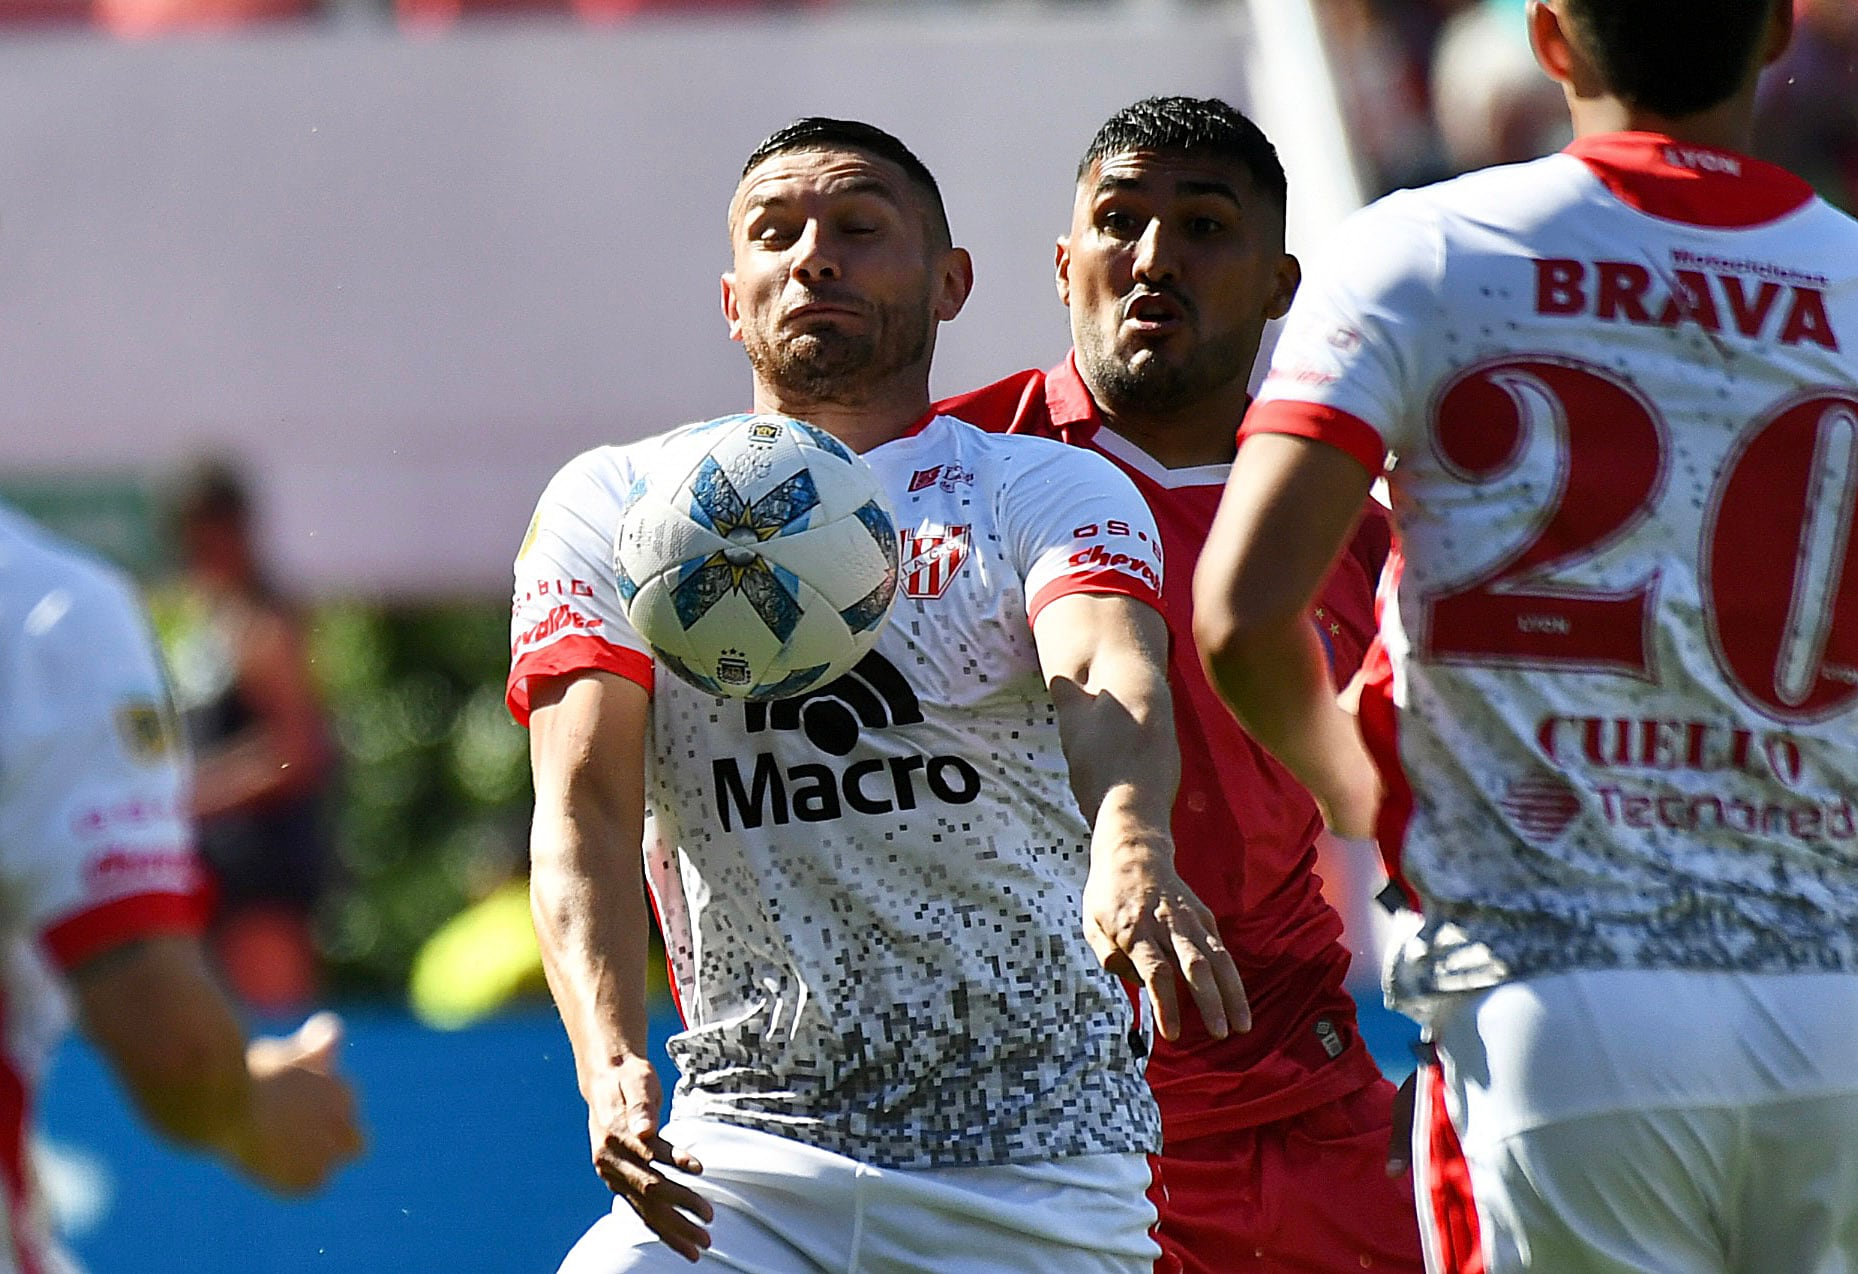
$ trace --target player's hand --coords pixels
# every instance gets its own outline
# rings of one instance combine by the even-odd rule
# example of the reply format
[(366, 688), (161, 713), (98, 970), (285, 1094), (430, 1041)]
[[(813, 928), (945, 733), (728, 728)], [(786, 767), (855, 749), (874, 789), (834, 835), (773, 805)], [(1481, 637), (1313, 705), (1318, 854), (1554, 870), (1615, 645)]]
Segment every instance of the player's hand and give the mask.
[(1145, 844), (1107, 850), (1095, 846), (1083, 898), (1083, 925), (1087, 940), (1104, 969), (1128, 981), (1139, 981), (1148, 991), (1161, 1035), (1170, 1041), (1179, 1037), (1181, 1020), (1175, 975), (1184, 978), (1207, 1029), (1216, 1038), (1251, 1029), (1250, 1010), (1235, 962), (1219, 937), (1214, 917), (1176, 874), (1168, 850)]
[(661, 1085), (650, 1062), (638, 1056), (624, 1056), (596, 1083), (590, 1107), (590, 1131), (595, 1171), (614, 1194), (625, 1200), (667, 1247), (693, 1263), (711, 1243), (706, 1225), (714, 1219), (713, 1208), (701, 1195), (665, 1175), (654, 1164), (668, 1164), (686, 1173), (699, 1174), (703, 1168), (694, 1156), (669, 1144), (659, 1133), (659, 1115), (662, 1099)]
[(353, 1090), (336, 1071), (343, 1026), (333, 1013), (320, 1013), (310, 1018), (290, 1037), (254, 1039), (247, 1047), (246, 1062), (252, 1085), (252, 1104), (249, 1124), (233, 1147), (232, 1156), (239, 1169), (267, 1188), (281, 1194), (301, 1194), (319, 1189), (337, 1168), (361, 1154), (364, 1148)]

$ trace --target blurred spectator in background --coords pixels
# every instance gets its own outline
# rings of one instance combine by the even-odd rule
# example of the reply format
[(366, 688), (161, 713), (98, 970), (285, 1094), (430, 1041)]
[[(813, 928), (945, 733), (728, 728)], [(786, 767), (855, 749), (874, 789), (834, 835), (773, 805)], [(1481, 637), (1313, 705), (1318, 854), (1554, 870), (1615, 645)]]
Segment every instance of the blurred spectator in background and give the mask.
[(311, 1000), (319, 982), (311, 918), (323, 893), (330, 857), (329, 799), (336, 759), (296, 612), (272, 589), (258, 560), (247, 488), (234, 469), (212, 461), (186, 473), (173, 494), (173, 515), (181, 573), (167, 628), (177, 709), (197, 758), (192, 810), (199, 824), (199, 848), (218, 891), (208, 939), (232, 988), (241, 999), (261, 1012), (286, 1012)]
[(1364, 192), (1370, 196), (1431, 180), (1440, 175), (1438, 153), (1426, 105), (1426, 38), (1421, 32), (1429, 5), (1376, 3), (1372, 0), (1320, 0), (1316, 6), (1333, 70), (1340, 108), (1355, 150)]
[(1572, 139), (1563, 94), (1536, 64), (1528, 39), (1523, 0), (1482, 0), (1452, 17), (1443, 29), (1433, 55), (1430, 80), (1432, 114), (1451, 173), (1532, 159), (1561, 150)]
[(1760, 156), (1795, 171), (1812, 183), (1823, 197), (1847, 211), (1858, 214), (1858, 0), (1797, 0), (1795, 37), (1790, 49), (1764, 76), (1757, 126), (1757, 143)]
[(115, 36), (142, 38), (179, 33), (203, 33), (234, 30), (260, 23), (307, 19), (316, 15), (319, 7), (317, 0), (90, 0), (91, 20)]

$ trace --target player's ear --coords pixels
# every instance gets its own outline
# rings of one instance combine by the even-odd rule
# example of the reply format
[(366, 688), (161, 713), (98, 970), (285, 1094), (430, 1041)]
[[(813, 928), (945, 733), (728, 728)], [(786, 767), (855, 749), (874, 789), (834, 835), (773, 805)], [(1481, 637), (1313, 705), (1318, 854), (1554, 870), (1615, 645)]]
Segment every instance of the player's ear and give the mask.
[(1055, 283), (1058, 296), (1062, 304), (1069, 308), (1070, 300), (1069, 266), (1070, 262), (1069, 243), (1069, 236), (1059, 236), (1056, 241), (1054, 266), (1055, 270)]
[(972, 291), (974, 283), (973, 262), (967, 249), (957, 247), (948, 249), (943, 259), (943, 270), (940, 290), (934, 310), (936, 319), (943, 322), (950, 321), (958, 315)]
[(1276, 268), (1273, 291), (1264, 316), (1268, 319), (1280, 319), (1287, 313), (1301, 282), (1301, 270), (1298, 258), (1287, 252), (1280, 255)]
[(742, 325), (735, 293), (735, 281), (733, 272), (724, 272), (720, 277), (722, 313), (728, 325), (730, 340), (738, 341), (742, 340)]
[(1558, 11), (1545, 0), (1529, 0), (1526, 17), (1529, 39), (1537, 61), (1547, 75), (1561, 85), (1570, 82), (1575, 76), (1575, 55), (1570, 45)]

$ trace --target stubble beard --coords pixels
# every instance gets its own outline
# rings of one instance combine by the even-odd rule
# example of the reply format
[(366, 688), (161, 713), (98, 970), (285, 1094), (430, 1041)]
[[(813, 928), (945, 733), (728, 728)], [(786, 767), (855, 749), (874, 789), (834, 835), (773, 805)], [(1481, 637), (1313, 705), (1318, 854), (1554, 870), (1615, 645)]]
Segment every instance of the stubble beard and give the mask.
[(1183, 362), (1174, 362), (1154, 349), (1141, 349), (1130, 355), (1122, 355), (1108, 342), (1079, 345), (1078, 354), (1091, 388), (1112, 412), (1146, 415), (1166, 415), (1188, 409), (1242, 374), (1233, 359), (1211, 344), (1198, 345)]
[(899, 320), (902, 310), (887, 310), (872, 328), (857, 332), (846, 332), (827, 326), (785, 338), (761, 329), (744, 337), (744, 348), (759, 380), (787, 396), (805, 401), (857, 406), (894, 375), (921, 362), (928, 355), (934, 324), (925, 309), (920, 321)]

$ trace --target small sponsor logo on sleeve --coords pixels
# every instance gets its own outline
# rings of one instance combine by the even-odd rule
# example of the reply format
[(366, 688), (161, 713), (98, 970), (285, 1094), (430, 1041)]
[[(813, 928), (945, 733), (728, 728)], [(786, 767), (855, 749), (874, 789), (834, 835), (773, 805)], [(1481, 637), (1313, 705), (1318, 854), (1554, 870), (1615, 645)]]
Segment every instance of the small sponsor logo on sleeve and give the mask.
[(571, 631), (589, 631), (601, 629), (605, 623), (601, 618), (585, 614), (568, 603), (562, 603), (553, 607), (546, 616), (533, 625), (519, 633), (512, 643), (512, 655), (543, 644), (561, 633)]

